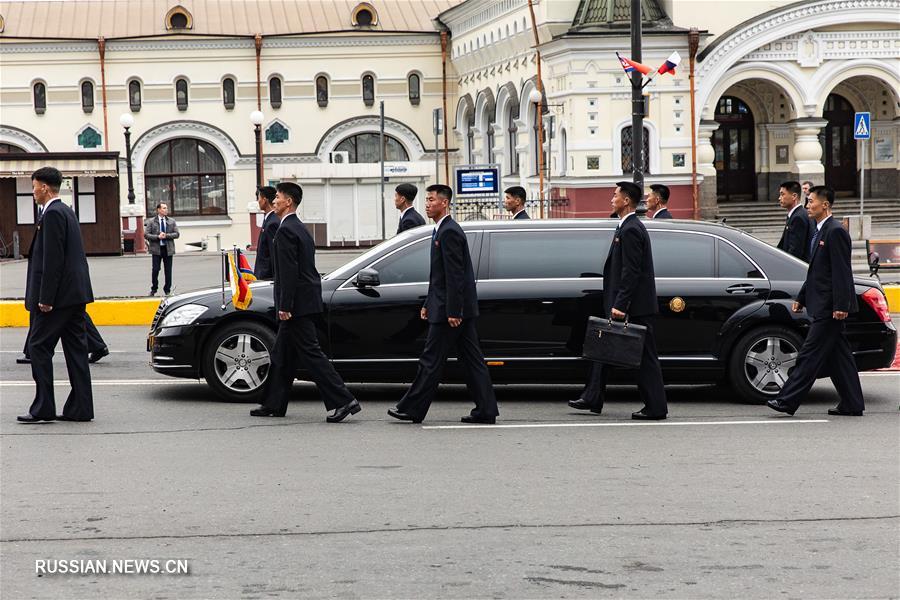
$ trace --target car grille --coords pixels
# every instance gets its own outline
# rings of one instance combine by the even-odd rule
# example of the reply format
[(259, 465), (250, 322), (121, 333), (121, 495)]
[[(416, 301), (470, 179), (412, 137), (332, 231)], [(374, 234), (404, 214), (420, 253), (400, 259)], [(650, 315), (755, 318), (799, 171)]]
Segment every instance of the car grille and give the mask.
[(151, 325), (151, 331), (155, 330), (159, 320), (167, 304), (167, 299), (162, 299), (159, 304), (158, 308), (153, 317)]

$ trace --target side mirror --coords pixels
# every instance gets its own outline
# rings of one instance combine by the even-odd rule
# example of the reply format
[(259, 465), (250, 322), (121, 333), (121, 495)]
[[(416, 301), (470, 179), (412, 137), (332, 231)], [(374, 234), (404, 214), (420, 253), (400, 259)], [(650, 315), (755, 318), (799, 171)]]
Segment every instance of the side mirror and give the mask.
[(380, 278), (377, 270), (369, 268), (365, 268), (360, 270), (357, 275), (355, 285), (360, 288), (376, 287), (380, 285)]

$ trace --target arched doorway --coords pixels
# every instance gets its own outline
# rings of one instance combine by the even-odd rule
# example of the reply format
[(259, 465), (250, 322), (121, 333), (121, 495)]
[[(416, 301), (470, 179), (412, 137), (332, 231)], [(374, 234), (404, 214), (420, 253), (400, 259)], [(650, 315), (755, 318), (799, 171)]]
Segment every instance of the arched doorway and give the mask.
[(715, 113), (715, 119), (720, 125), (713, 135), (713, 145), (715, 152), (715, 168), (717, 172), (717, 196), (719, 201), (736, 200), (755, 200), (757, 187), (755, 161), (754, 138), (754, 117), (746, 103), (734, 96), (723, 96), (718, 101)]
[(829, 122), (820, 135), (820, 140), (823, 150), (823, 163), (825, 170), (825, 184), (835, 190), (836, 193), (847, 196), (854, 196), (858, 193), (857, 158), (857, 144), (853, 136), (854, 107), (842, 96), (832, 93), (826, 99), (823, 117)]

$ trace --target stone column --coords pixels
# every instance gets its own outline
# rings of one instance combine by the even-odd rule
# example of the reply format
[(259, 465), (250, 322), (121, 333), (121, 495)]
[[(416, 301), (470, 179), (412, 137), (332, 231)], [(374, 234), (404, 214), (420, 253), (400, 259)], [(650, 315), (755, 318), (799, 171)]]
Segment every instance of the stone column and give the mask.
[(756, 130), (757, 145), (759, 150), (759, 159), (757, 163), (757, 201), (767, 201), (769, 197), (770, 178), (769, 174), (770, 170), (769, 165), (769, 145), (768, 126), (765, 124), (758, 124)]
[(698, 132), (697, 167), (698, 173), (704, 176), (699, 188), (700, 219), (714, 219), (718, 216), (717, 193), (717, 172), (715, 168), (715, 152), (712, 142), (712, 135), (719, 127), (719, 123), (713, 120), (701, 120), (699, 125)]
[(789, 122), (794, 129), (794, 144), (793, 148), (794, 162), (792, 171), (798, 181), (810, 180), (816, 185), (823, 185), (825, 181), (825, 170), (822, 161), (823, 149), (818, 137), (821, 129), (827, 125), (827, 121), (820, 118), (800, 118)]

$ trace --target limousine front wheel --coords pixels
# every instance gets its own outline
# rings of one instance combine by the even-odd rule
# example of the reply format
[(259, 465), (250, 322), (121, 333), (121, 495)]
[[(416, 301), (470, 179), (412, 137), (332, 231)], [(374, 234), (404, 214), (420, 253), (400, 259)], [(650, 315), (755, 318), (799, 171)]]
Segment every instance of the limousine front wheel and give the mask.
[(228, 325), (213, 333), (204, 351), (203, 362), (203, 374), (208, 383), (222, 399), (234, 402), (259, 400), (270, 368), (270, 352), (274, 343), (274, 333), (264, 325), (248, 322), (236, 322)]
[(729, 368), (729, 381), (742, 401), (750, 403), (762, 403), (774, 397), (783, 387), (796, 364), (797, 355), (803, 339), (795, 332), (788, 328), (772, 325), (753, 330), (739, 340), (731, 357)]

